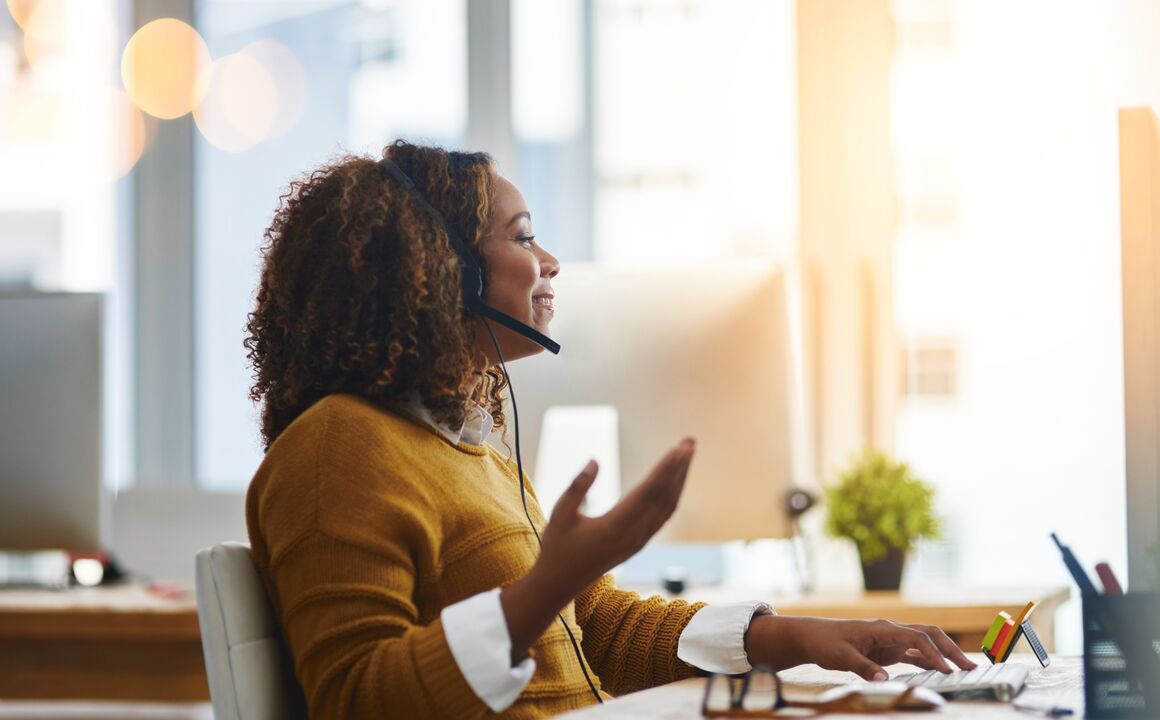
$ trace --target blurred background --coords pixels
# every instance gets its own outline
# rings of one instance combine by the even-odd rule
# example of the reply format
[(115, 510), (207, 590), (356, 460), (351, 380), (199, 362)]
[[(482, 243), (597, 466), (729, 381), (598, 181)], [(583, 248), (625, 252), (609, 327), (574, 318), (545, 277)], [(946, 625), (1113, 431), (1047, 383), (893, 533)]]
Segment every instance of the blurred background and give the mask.
[[(526, 196), (538, 239), (562, 261), (609, 272), (719, 266), (782, 268), (788, 287), (794, 426), (769, 423), (764, 434), (793, 436), (792, 477), (745, 481), (818, 491), (867, 444), (886, 450), (932, 486), (943, 536), (921, 543), (907, 564), (904, 587), (1063, 587), (1071, 583), (1047, 534), (1054, 529), (1087, 561), (1107, 560), (1122, 576), (1128, 564), (1122, 292), (1119, 109), (1160, 104), (1160, 5), (1148, 0), (1074, 2), (963, 0), (8, 0), (0, 25), (0, 283), (9, 288), (101, 292), (105, 296), (101, 477), (113, 500), (103, 536), (124, 564), (158, 578), (189, 582), (193, 549), (225, 539), (241, 539), (241, 496), (262, 457), (242, 338), (256, 283), (262, 234), (290, 180), (343, 152), (376, 154), (394, 138), (489, 152)], [(767, 585), (784, 592), (861, 586), (853, 545), (825, 538), (817, 509), (800, 520), (805, 566), (782, 560), (778, 545), (758, 553)], [(730, 546), (703, 540), (694, 547), (670, 546), (642, 575), (675, 563), (707, 578), (728, 575)], [(1065, 603), (1056, 623), (1056, 649), (1080, 651), (1079, 609)]]

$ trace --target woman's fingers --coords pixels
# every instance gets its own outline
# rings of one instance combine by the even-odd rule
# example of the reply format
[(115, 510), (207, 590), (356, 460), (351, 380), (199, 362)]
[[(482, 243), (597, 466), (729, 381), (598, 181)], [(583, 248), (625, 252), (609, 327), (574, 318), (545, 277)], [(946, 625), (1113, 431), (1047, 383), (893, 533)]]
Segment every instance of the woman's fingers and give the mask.
[(652, 532), (660, 528), (675, 510), (682, 492), (693, 452), (693, 443), (691, 439), (687, 439), (668, 453), (638, 488), (640, 492), (629, 500), (626, 509), (631, 511), (638, 519), (653, 527)]
[[(946, 673), (953, 670), (929, 636), (922, 631), (888, 621), (875, 621), (877, 626), (872, 633), (872, 643), (876, 648), (887, 649), (886, 653), (871, 651), (867, 653), (893, 662), (897, 657), (897, 648), (905, 648), (901, 654), (905, 661), (928, 670), (935, 670)], [(868, 657), (854, 645), (850, 645), (845, 659), (849, 669), (867, 680), (885, 680), (887, 675), (881, 666)]]
[[(919, 665), (918, 658), (926, 663), (923, 667), (951, 673), (952, 669), (929, 637), (921, 631), (887, 620), (871, 621), (859, 640), (852, 640), (853, 644), (860, 652), (869, 657), (886, 663), (895, 662), (900, 658), (906, 657), (908, 662)], [(918, 655), (906, 652), (913, 649)]]
[(685, 438), (675, 447), (670, 450), (654, 468), (641, 486), (645, 495), (652, 501), (661, 503), (667, 507), (675, 508), (683, 487), (695, 448), (695, 444), (692, 438)]
[(880, 681), (888, 679), (888, 675), (882, 667), (865, 656), (851, 645), (843, 656), (844, 669), (854, 672), (867, 681)]
[(676, 507), (684, 485), (691, 459), (691, 444), (688, 450), (678, 449), (662, 471), (650, 477), (644, 486), (644, 491), (641, 498), (647, 510), (666, 519), (672, 514)]
[(912, 625), (910, 627), (924, 633), (929, 637), (943, 655), (948, 658), (961, 668), (968, 670), (976, 668), (977, 664), (969, 659), (959, 646), (950, 639), (942, 629), (934, 626)]
[(609, 523), (616, 533), (626, 541), (626, 552), (633, 553), (640, 549), (663, 525), (675, 510), (684, 485), (694, 448), (692, 439), (686, 438), (663, 457), (644, 480), (629, 493), (601, 520)]
[(674, 507), (679, 497), (690, 462), (694, 446), (692, 439), (686, 438), (680, 444), (669, 450), (653, 468), (645, 479), (624, 496), (610, 514), (615, 513), (637, 517), (644, 512), (652, 512), (665, 509), (667, 505)]
[(887, 622), (886, 628), (886, 639), (890, 644), (894, 644), (919, 651), (919, 656), (929, 664), (923, 667), (937, 670), (946, 673), (952, 672), (953, 669), (928, 635), (921, 631), (908, 627)]
[(925, 670), (937, 670), (919, 650), (912, 648), (908, 648), (898, 662), (903, 662), (914, 665)]
[(568, 518), (578, 514), (583, 500), (598, 474), (599, 468), (595, 460), (590, 460), (569, 486), (561, 495), (552, 511), (550, 521), (555, 521), (559, 518)]

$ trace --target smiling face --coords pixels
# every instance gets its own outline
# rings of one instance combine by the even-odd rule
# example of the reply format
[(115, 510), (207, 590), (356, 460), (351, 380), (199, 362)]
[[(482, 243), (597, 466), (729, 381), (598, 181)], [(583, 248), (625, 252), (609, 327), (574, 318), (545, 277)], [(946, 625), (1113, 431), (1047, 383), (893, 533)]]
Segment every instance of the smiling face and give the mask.
[[(487, 270), (483, 302), (548, 336), (553, 315), (551, 279), (558, 274), (560, 266), (557, 259), (537, 244), (532, 228), (531, 218), (523, 197), (517, 188), (504, 177), (496, 175), (487, 232), (480, 247)], [(505, 361), (534, 355), (544, 350), (540, 345), (492, 321), (490, 325), (498, 340)], [(478, 349), (487, 357), (489, 366), (499, 361), (488, 331), (481, 326), (477, 328), (475, 342)]]

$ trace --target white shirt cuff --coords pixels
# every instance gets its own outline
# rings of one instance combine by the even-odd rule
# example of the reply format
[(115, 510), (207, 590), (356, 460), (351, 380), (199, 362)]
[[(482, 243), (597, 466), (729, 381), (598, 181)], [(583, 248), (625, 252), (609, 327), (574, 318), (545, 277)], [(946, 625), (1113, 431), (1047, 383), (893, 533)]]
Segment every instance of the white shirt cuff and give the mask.
[(500, 713), (511, 705), (531, 680), (536, 666), (531, 656), (511, 667), (511, 640), (500, 601), (499, 588), (473, 596), (443, 609), (441, 615), (445, 637), (456, 662), (472, 690), (493, 712)]
[(763, 602), (735, 603), (705, 606), (694, 615), (679, 637), (677, 654), (680, 659), (689, 664), (708, 672), (735, 674), (745, 673), (752, 669), (744, 648), (744, 636), (754, 615), (771, 615), (776, 614), (771, 606)]

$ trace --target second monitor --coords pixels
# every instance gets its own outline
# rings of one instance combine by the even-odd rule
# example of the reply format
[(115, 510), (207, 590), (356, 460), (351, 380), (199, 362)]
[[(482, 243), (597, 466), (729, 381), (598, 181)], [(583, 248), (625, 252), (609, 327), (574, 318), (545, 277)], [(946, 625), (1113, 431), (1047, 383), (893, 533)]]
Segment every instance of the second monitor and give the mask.
[(678, 510), (659, 537), (672, 540), (715, 541), (789, 536), (790, 530), (783, 499), (793, 480), (793, 429), (797, 399), (785, 275), (778, 267), (736, 264), (725, 266), (623, 270), (571, 263), (551, 282), (556, 294), (551, 334), (564, 348), (557, 357), (546, 353), (514, 363), (509, 367), (520, 416), (521, 448), (526, 470), (536, 486), (547, 479), (536, 477), (535, 463), (545, 411), (552, 406), (614, 405), (618, 414), (621, 491), (626, 491), (642, 479), (667, 449), (688, 434), (697, 440), (697, 450)]
[(0, 385), (4, 392), (0, 404), (0, 550), (63, 549), (91, 551), (101, 549), (102, 515), (105, 499), (102, 487), (102, 374), (103, 296), (96, 293), (0, 291)]

